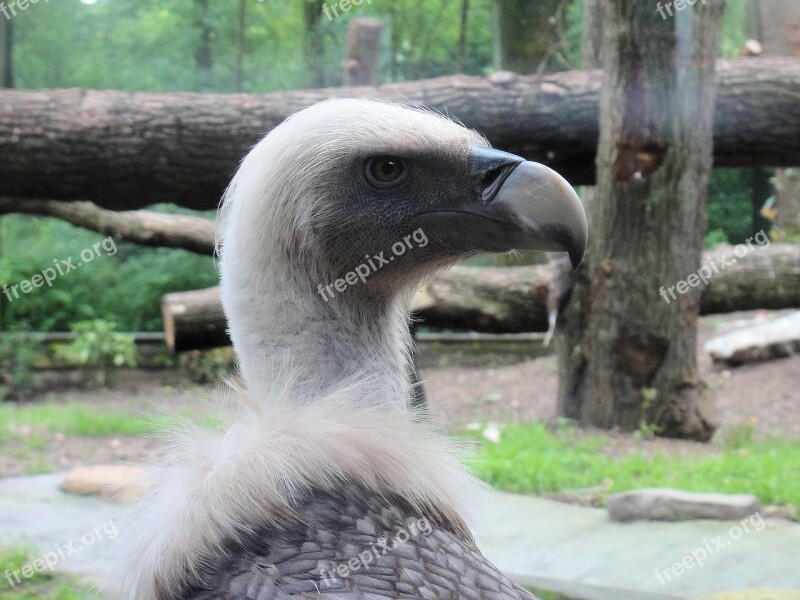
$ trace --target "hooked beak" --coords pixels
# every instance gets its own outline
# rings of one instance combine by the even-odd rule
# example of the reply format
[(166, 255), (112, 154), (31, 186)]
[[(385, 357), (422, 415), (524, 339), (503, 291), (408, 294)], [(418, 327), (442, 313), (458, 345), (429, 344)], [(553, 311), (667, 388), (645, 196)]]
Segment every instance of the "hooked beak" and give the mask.
[(583, 207), (576, 193), (563, 177), (550, 168), (514, 155), (489, 148), (472, 147), (470, 162), (470, 178), (476, 182), (475, 195), (452, 207), (445, 207), (416, 216), (417, 220), (437, 227), (446, 239), (457, 240), (475, 251), (504, 252), (515, 249), (521, 250), (563, 251), (568, 252), (573, 268), (577, 268), (583, 259), (588, 239), (587, 221)]

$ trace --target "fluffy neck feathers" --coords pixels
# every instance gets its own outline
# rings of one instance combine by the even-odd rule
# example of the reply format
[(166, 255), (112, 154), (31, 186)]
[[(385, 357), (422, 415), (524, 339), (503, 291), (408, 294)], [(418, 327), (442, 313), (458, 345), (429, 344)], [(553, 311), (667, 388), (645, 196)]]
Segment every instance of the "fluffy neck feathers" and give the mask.
[(122, 522), (119, 549), (123, 555), (106, 578), (108, 597), (129, 600), (153, 600), (170, 596), (188, 581), (202, 579), (204, 561), (210, 554), (223, 551), (225, 539), (235, 536), (238, 528), (267, 526), (287, 516), (305, 494), (314, 489), (334, 492), (351, 480), (378, 494), (398, 495), (422, 514), (444, 519), (469, 539), (464, 523), (475, 519), (476, 502), (485, 488), (459, 465), (459, 448), (433, 429), (427, 420), (415, 420), (407, 411), (386, 411), (382, 405), (370, 401), (375, 388), (367, 382), (356, 381), (305, 404), (296, 404), (287, 384), (282, 392), (268, 400), (256, 399), (242, 391), (234, 391), (218, 409), (228, 422), (219, 432), (187, 425), (171, 434), (166, 455), (167, 467), (158, 476), (151, 494)]

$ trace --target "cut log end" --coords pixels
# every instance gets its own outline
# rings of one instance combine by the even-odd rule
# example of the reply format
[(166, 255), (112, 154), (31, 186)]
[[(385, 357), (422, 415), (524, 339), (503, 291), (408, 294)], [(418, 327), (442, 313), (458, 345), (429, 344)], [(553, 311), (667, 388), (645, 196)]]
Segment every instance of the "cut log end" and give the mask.
[(196, 291), (167, 294), (162, 301), (162, 312), (166, 344), (171, 352), (176, 353), (188, 350), (217, 347), (231, 345), (227, 330), (227, 323), (221, 302), (219, 287)]

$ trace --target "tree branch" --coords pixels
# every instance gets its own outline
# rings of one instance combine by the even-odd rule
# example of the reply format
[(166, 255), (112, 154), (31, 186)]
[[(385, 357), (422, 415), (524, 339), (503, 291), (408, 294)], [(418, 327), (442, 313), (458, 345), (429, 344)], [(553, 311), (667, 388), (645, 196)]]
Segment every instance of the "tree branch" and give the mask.
[(180, 248), (200, 254), (213, 254), (215, 239), (215, 222), (207, 219), (191, 216), (163, 214), (144, 210), (117, 212), (100, 208), (90, 202), (66, 202), (50, 200), (9, 198), (0, 197), (0, 214), (9, 213), (23, 213), (58, 218), (80, 227), (112, 236), (118, 240), (128, 241), (147, 246)]

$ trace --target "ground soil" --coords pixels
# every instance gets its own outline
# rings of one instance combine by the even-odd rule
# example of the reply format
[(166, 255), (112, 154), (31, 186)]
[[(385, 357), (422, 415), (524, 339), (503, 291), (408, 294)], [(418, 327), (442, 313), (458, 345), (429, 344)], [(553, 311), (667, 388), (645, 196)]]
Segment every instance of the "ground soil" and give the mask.
[[(550, 423), (556, 420), (555, 403), (557, 384), (555, 357), (551, 356), (527, 359), (502, 354), (464, 355), (451, 349), (423, 348), (421, 374), (432, 412), (451, 430), (460, 430), (473, 424), (495, 423), (500, 424), (539, 421)], [(704, 341), (759, 315), (768, 318), (781, 313), (750, 312), (702, 319), (699, 341), (700, 372), (716, 398), (722, 436), (738, 428), (750, 427), (760, 434), (800, 438), (800, 356), (732, 368), (714, 365), (701, 347)], [(158, 457), (159, 440), (152, 436), (91, 438), (67, 436), (57, 432), (20, 430), (0, 443), (0, 477), (43, 471), (64, 470), (78, 465), (122, 462), (149, 463)], [(112, 389), (95, 391), (69, 390), (44, 394), (33, 401), (75, 402), (137, 414), (162, 412), (166, 408), (197, 405), (211, 388), (187, 384), (175, 371), (131, 371), (121, 375)], [(615, 455), (631, 453), (715, 453), (719, 447), (715, 442), (708, 444), (663, 439), (643, 440), (629, 434), (602, 432), (611, 439), (605, 451)], [(26, 436), (36, 440), (35, 448), (26, 443)]]

